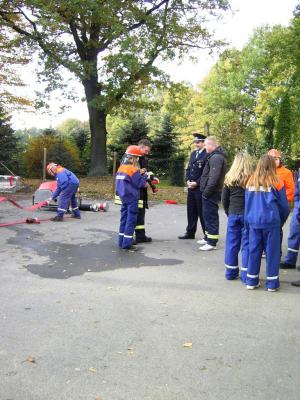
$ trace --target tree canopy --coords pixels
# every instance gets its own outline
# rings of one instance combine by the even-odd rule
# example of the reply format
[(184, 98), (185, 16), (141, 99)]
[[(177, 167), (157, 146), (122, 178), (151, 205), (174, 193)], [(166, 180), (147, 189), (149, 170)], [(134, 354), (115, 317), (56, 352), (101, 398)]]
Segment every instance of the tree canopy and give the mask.
[(62, 0), (58, 1), (40, 0), (3, 0), (0, 12), (0, 21), (11, 31), (16, 33), (33, 48), (38, 51), (44, 64), (50, 90), (62, 85), (62, 68), (70, 71), (83, 85), (88, 106), (91, 135), (91, 175), (106, 173), (106, 116), (119, 102), (125, 102), (140, 89), (148, 85), (160, 85), (167, 78), (158, 67), (157, 60), (173, 60), (176, 56), (183, 57), (189, 49), (212, 48), (221, 43), (214, 40), (208, 28), (208, 22), (229, 8), (229, 2), (225, 0), (147, 0), (131, 1), (111, 0), (107, 1), (99, 0)]

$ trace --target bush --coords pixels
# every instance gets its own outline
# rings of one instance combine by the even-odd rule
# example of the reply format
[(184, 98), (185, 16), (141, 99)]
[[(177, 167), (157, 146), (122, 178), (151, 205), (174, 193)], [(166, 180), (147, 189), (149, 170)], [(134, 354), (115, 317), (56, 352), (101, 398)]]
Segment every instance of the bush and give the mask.
[(72, 143), (69, 139), (60, 137), (53, 135), (43, 135), (38, 137), (32, 138), (29, 141), (23, 157), (24, 164), (26, 171), (28, 177), (41, 177), (43, 173), (43, 156), (44, 148), (47, 148), (47, 162), (54, 162), (60, 164), (69, 169), (75, 172), (79, 172), (81, 165), (79, 152), (75, 144)]

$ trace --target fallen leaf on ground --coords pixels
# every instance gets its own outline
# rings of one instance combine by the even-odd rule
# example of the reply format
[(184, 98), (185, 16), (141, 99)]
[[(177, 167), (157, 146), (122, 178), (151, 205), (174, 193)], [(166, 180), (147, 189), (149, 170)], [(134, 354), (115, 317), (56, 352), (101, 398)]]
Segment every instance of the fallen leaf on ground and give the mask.
[(33, 357), (30, 356), (26, 358), (27, 359), (22, 362), (25, 362), (36, 363), (36, 359)]
[(186, 342), (188, 343), (184, 343), (183, 346), (183, 347), (187, 348), (191, 348), (193, 344), (192, 342)]

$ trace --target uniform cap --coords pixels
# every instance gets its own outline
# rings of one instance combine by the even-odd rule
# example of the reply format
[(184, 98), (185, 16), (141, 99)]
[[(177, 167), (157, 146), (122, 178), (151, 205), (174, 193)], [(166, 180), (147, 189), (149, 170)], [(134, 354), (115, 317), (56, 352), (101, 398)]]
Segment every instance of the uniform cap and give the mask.
[(139, 146), (133, 145), (131, 145), (127, 147), (126, 152), (127, 155), (137, 156), (138, 157), (143, 155)]
[(268, 151), (268, 155), (273, 157), (276, 158), (281, 158), (282, 156), (280, 151), (276, 149), (272, 149)]
[(204, 141), (206, 138), (206, 136), (202, 134), (195, 132), (193, 134), (194, 138), (194, 142)]

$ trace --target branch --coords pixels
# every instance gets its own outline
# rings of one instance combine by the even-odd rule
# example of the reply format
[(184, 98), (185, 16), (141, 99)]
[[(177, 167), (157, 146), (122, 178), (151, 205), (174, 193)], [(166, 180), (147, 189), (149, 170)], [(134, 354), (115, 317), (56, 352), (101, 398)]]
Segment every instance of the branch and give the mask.
[[(155, 6), (150, 9), (145, 13), (143, 18), (138, 22), (132, 25), (128, 28), (127, 29), (128, 32), (130, 32), (140, 27), (146, 23), (147, 21), (146, 17), (147, 17), (162, 6), (162, 5), (166, 4), (166, 9), (170, 0), (163, 0)], [(99, 48), (98, 47), (98, 52), (102, 52), (103, 51), (112, 43), (114, 39), (106, 39), (105, 41), (104, 37), (101, 42), (101, 44)]]
[(54, 52), (52, 52), (44, 41), (41, 35), (38, 31), (34, 22), (22, 11), (22, 14), (26, 19), (32, 26), (34, 30), (34, 33), (29, 32), (17, 25), (8, 17), (8, 13), (4, 12), (0, 10), (0, 16), (8, 25), (8, 26), (21, 35), (37, 43), (42, 50), (50, 57), (54, 59), (58, 64), (63, 66), (78, 76), (78, 71), (72, 68), (70, 64), (66, 62), (58, 55)]
[(78, 52), (79, 55), (82, 61), (86, 60), (86, 55), (85, 48), (83, 44), (83, 43), (79, 37), (76, 26), (74, 20), (69, 22), (70, 29), (74, 38), (74, 39)]
[[(163, 5), (169, 2), (169, 0), (163, 0), (155, 6), (148, 10), (145, 14), (146, 17), (150, 15), (155, 11), (161, 7)], [(134, 24), (130, 27), (128, 29), (129, 32), (140, 27), (141, 26), (146, 23), (146, 18), (142, 18), (139, 22)]]

